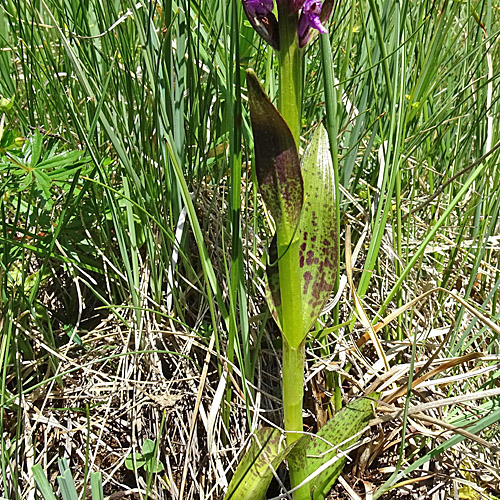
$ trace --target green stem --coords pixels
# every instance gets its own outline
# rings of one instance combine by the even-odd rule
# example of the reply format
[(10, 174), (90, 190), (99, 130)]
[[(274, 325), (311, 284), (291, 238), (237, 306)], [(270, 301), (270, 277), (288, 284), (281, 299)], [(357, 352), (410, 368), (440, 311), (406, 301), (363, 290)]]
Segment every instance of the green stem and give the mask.
[(294, 344), (300, 342), (307, 332), (303, 332), (302, 298), (300, 269), (298, 263), (299, 257), (299, 240), (297, 234), (287, 234), (286, 230), (277, 234), (278, 240), (279, 272), (282, 315), (282, 326), (284, 335)]
[[(287, 433), (287, 443), (290, 444), (300, 438), (303, 430), (303, 422), (302, 417), (305, 351), (305, 338), (298, 346), (289, 344), (287, 339), (301, 339), (306, 336), (303, 330), (301, 282), (298, 263), (298, 235), (278, 234), (278, 246), (283, 338), (283, 396), (285, 429)], [(278, 93), (278, 108), (290, 129), (299, 150), (300, 142), (303, 80), (302, 77), (302, 54), (299, 48), (297, 35), (298, 15), (292, 8), (293, 0), (282, 0), (278, 5), (280, 37), (279, 70), (280, 83)], [(292, 488), (301, 483), (305, 478), (304, 470), (290, 465), (290, 476)], [(294, 493), (293, 500), (308, 500), (310, 489), (309, 484)]]
[[(283, 391), (284, 419), (285, 429), (287, 432), (287, 444), (289, 445), (300, 438), (302, 436), (303, 426), (302, 414), (303, 400), (304, 371), (305, 355), (305, 339), (296, 349), (291, 346), (283, 336)], [(301, 468), (293, 467), (290, 463), (290, 479), (292, 488), (299, 484), (307, 477), (307, 473)], [(309, 500), (310, 496), (310, 487), (307, 485), (294, 492), (293, 496), (294, 500)]]
[(291, 347), (287, 340), (283, 338), (283, 378), (287, 383), (283, 385), (284, 414), (285, 428), (289, 431), (297, 431), (297, 433), (292, 432), (287, 435), (287, 443), (292, 443), (302, 436), (298, 433), (303, 431), (302, 413), (303, 395), (304, 362), (305, 360), (305, 342), (301, 343), (298, 348)]
[(302, 76), (302, 52), (298, 45), (297, 29), (298, 21), (298, 13), (290, 13), (292, 0), (284, 0), (278, 3), (279, 15), (280, 50), (279, 55), (279, 75), (280, 81), (278, 93), (278, 106), (279, 110), (289, 127), (296, 142), (297, 148), (299, 148), (301, 126), (302, 94), (303, 81)]
[[(298, 263), (298, 249), (299, 241), (296, 235), (283, 234), (279, 233), (278, 238), (279, 271), (282, 314), (283, 344), (283, 395), (285, 431), (293, 431), (287, 437), (287, 443), (290, 444), (300, 437), (299, 433), (303, 430), (302, 414), (303, 396), (304, 356), (305, 334), (303, 330), (301, 281)], [(297, 485), (292, 480), (292, 487)], [(291, 237), (295, 239), (290, 242)]]
[[(283, 391), (284, 423), (288, 446), (301, 437), (303, 430), (303, 423), (302, 414), (304, 386), (305, 340), (306, 333), (303, 328), (302, 297), (300, 271), (298, 264), (299, 247), (299, 240), (296, 235), (283, 233), (278, 233), (279, 272), (282, 316), (283, 342)], [(301, 483), (307, 476), (303, 468), (297, 467), (290, 463), (290, 477), (292, 489)], [(310, 500), (310, 485), (308, 484), (293, 493), (294, 500)], [(291, 340), (294, 344), (290, 344), (287, 339)], [(300, 345), (295, 345), (296, 340)]]

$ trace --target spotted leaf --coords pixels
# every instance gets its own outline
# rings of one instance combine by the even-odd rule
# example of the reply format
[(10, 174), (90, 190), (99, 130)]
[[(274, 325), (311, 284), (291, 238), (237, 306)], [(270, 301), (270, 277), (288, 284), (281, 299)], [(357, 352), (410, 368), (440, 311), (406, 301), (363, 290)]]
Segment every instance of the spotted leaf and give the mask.
[(274, 472), (281, 462), (294, 447), (297, 442), (287, 447), (279, 430), (274, 428), (266, 427), (259, 430), (255, 435), (252, 443), (239, 464), (230, 483), (226, 494), (223, 500), (258, 500), (264, 498), (269, 485), (273, 477)]
[(305, 336), (321, 313), (334, 288), (338, 262), (336, 211), (335, 204), (334, 173), (329, 147), (327, 132), (321, 124), (316, 130), (302, 161), (302, 170), (305, 198), (299, 226), (298, 264), (300, 268), (303, 311), (303, 331)]
[[(320, 431), (314, 436), (309, 435), (299, 440), (297, 445), (286, 460), (293, 463), (295, 467), (305, 470), (308, 475), (317, 474), (310, 484), (313, 484), (311, 499), (316, 500), (321, 500), (327, 497), (332, 486), (342, 471), (347, 459), (342, 452), (356, 443), (361, 438), (357, 435), (365, 427), (373, 415), (373, 409), (380, 394), (372, 393), (367, 396), (354, 400), (334, 415)], [(323, 471), (318, 473), (319, 468), (332, 461)]]
[(266, 94), (254, 72), (250, 68), (247, 72), (247, 82), (251, 121), (254, 141), (256, 174), (261, 195), (276, 223), (277, 231), (281, 238), (292, 238), (296, 230), (303, 204), (304, 192), (300, 164), (295, 141), (289, 128), (285, 121)]
[(282, 329), (281, 306), (280, 284), (279, 279), (278, 259), (277, 236), (275, 233), (268, 250), (266, 268), (266, 298), (271, 313), (280, 330)]

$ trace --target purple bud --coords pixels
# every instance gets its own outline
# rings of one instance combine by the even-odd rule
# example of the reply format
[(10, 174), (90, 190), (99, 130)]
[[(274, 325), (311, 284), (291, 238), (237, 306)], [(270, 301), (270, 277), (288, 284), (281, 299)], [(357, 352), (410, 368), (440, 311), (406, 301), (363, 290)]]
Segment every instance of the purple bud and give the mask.
[(243, 8), (246, 15), (252, 26), (263, 39), (276, 50), (279, 50), (279, 35), (278, 22), (272, 11), (273, 9), (273, 0), (242, 0)]
[(247, 14), (248, 15), (254, 17), (258, 15), (263, 16), (268, 15), (273, 9), (273, 0), (247, 0), (243, 1), (243, 5)]

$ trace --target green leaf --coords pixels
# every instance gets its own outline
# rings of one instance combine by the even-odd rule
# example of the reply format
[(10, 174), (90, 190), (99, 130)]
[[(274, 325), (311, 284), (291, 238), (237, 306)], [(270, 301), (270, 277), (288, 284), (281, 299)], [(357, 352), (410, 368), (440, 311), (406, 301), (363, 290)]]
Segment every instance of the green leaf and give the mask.
[(51, 194), (50, 190), (51, 184), (51, 179), (46, 173), (35, 168), (32, 172), (36, 180), (38, 185), (41, 189), (46, 200), (51, 200)]
[(40, 158), (42, 150), (42, 145), (43, 137), (37, 128), (32, 138), (31, 151), (31, 155), (30, 165), (33, 169), (38, 162)]
[(78, 500), (78, 496), (72, 475), (70, 470), (68, 468), (61, 477), (59, 475), (57, 479), (59, 484), (63, 500)]
[(334, 171), (330, 153), (328, 136), (324, 126), (320, 125), (315, 131), (310, 144), (304, 156), (302, 164), (302, 171), (305, 199), (299, 225), (299, 250), (298, 261), (301, 276), (303, 331), (305, 336), (319, 316), (334, 289), (338, 264), (337, 233), (335, 198)]
[[(77, 328), (72, 325), (65, 325), (64, 324), (63, 329), (68, 338), (72, 340), (71, 341), (80, 346), (83, 346), (83, 342), (81, 338), (78, 333)], [(49, 275), (50, 277), (50, 275), (47, 271), (47, 275)]]
[(125, 461), (125, 465), (127, 469), (132, 470), (138, 469), (146, 464), (146, 460), (143, 454), (141, 453), (136, 453), (132, 454), (132, 453), (126, 457)]
[(147, 471), (145, 472), (156, 473), (160, 472), (164, 470), (164, 466), (161, 461), (159, 461), (155, 455), (155, 442), (150, 439), (146, 439), (143, 444), (142, 449), (142, 454), (145, 461), (144, 468)]
[(29, 171), (25, 176), (21, 183), (19, 184), (18, 191), (23, 191), (32, 183), (33, 179), (33, 171)]
[(93, 472), (90, 476), (92, 500), (103, 500), (104, 496), (102, 482), (102, 476), (100, 472)]
[(61, 182), (65, 182), (70, 181), (77, 172), (82, 171), (82, 165), (79, 161), (75, 166), (61, 168), (50, 172), (50, 178), (54, 181)]
[(14, 99), (8, 99), (2, 96), (0, 96), (0, 111), (2, 112), (7, 111), (11, 109), (14, 103)]
[[(20, 133), (18, 130), (10, 128), (5, 128), (5, 124), (2, 119), (5, 115), (0, 116), (0, 148), (6, 151), (9, 150), (15, 150), (22, 146), (24, 142), (24, 138), (19, 137)], [(5, 164), (8, 168), (12, 167), (11, 161), (7, 164)]]
[(288, 458), (289, 463), (292, 462), (294, 467), (306, 470), (308, 476), (312, 475), (322, 466), (337, 456), (340, 457), (316, 476), (310, 484), (315, 484), (312, 488), (313, 500), (321, 500), (325, 498), (340, 474), (346, 462), (346, 457), (339, 453), (356, 443), (360, 438), (356, 435), (366, 426), (373, 414), (372, 405), (377, 404), (371, 398), (375, 399), (379, 398), (379, 393), (372, 393), (367, 396), (355, 400), (341, 410), (314, 436), (305, 436), (299, 440), (298, 444), (290, 454)]
[(258, 500), (264, 498), (266, 492), (273, 477), (273, 472), (287, 455), (297, 443), (297, 441), (287, 448), (279, 430), (271, 428), (261, 428), (255, 435), (251, 444), (240, 463), (230, 483), (226, 494), (223, 500)]
[(255, 74), (252, 70), (247, 70), (247, 82), (250, 110), (250, 114), (254, 141), (256, 173), (260, 192), (276, 223), (278, 236), (282, 241), (291, 240), (295, 232), (302, 208), (304, 196), (303, 184), (300, 163), (294, 138), (284, 119), (269, 99)]
[(279, 276), (278, 259), (277, 236), (275, 234), (270, 244), (268, 251), (266, 267), (266, 298), (271, 313), (280, 330), (282, 330), (281, 305), (280, 285)]
[(144, 467), (145, 471), (151, 473), (158, 473), (163, 471), (164, 470), (164, 466), (162, 462), (160, 461), (154, 460), (152, 459), (147, 461)]
[(35, 481), (40, 492), (45, 500), (56, 500), (55, 496), (49, 482), (46, 477), (40, 464), (35, 464), (32, 468), (33, 477)]
[(125, 461), (125, 466), (130, 470), (134, 470), (143, 467), (146, 472), (154, 473), (158, 473), (164, 470), (164, 464), (155, 457), (155, 442), (150, 439), (146, 439), (143, 444), (140, 453), (129, 454)]
[(150, 439), (146, 439), (143, 444), (141, 450), (143, 455), (145, 456), (154, 454), (155, 445), (154, 441)]
[[(290, 344), (295, 347), (301, 342), (319, 316), (334, 289), (338, 259), (335, 199), (334, 172), (330, 154), (328, 136), (324, 127), (320, 125), (316, 130), (302, 161), (302, 172), (304, 192), (304, 201), (297, 232), (298, 244), (292, 245), (284, 251), (297, 253), (293, 260), (297, 266), (297, 276), (301, 281), (302, 319), (303, 323), (300, 337), (286, 338)], [(269, 247), (266, 270), (267, 286), (267, 300), (272, 314), (280, 329), (282, 324), (281, 315), (281, 301), (279, 272), (277, 263), (278, 257), (277, 239), (275, 235)]]
[(78, 161), (83, 162), (87, 162), (91, 160), (88, 157), (82, 158), (82, 151), (78, 150), (73, 151), (63, 152), (52, 156), (44, 160), (37, 165), (37, 168), (40, 169), (61, 168), (70, 165), (72, 165)]
[(78, 496), (75, 485), (73, 477), (67, 461), (65, 458), (61, 458), (58, 460), (58, 464), (61, 474), (57, 479), (60, 487), (61, 493), (63, 500), (78, 500)]

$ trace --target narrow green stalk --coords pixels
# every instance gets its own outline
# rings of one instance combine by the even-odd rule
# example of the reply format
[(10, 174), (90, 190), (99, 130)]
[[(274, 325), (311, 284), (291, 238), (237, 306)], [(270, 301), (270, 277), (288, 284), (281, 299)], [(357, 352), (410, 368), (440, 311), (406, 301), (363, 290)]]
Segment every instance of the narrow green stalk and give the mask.
[(387, 94), (389, 102), (392, 102), (393, 98), (393, 91), (391, 75), (388, 62), (387, 56), (387, 52), (384, 40), (384, 36), (381, 24), (378, 9), (375, 0), (370, 0), (368, 1), (373, 18), (377, 39), (381, 53), (382, 58), (382, 64), (386, 85)]
[[(303, 407), (305, 346), (305, 338), (297, 348), (290, 345), (286, 339), (303, 335), (302, 305), (301, 282), (296, 261), (298, 254), (296, 248), (300, 242), (297, 238), (289, 244), (289, 238), (294, 236), (286, 235), (278, 235), (279, 270), (282, 311), (283, 345), (283, 397), (285, 430), (287, 434), (287, 445), (299, 439), (303, 430), (302, 407)], [(292, 488), (301, 483), (307, 476), (302, 469), (296, 468), (290, 463), (290, 476)], [(293, 496), (294, 500), (304, 500), (309, 499), (309, 486), (306, 486), (295, 492)], [(299, 329), (298, 335), (293, 334)]]
[(296, 337), (302, 336), (302, 329), (303, 325), (302, 316), (302, 304), (301, 281), (300, 272), (296, 261), (299, 253), (298, 250), (299, 241), (297, 237), (293, 236), (294, 240), (290, 244), (290, 239), (285, 235), (278, 234), (278, 247), (279, 263), (280, 289), (283, 316), (282, 325), (285, 336), (292, 338), (287, 334), (299, 330), (301, 331)]
[[(396, 219), (395, 222), (396, 227), (395, 236), (396, 252), (398, 256), (402, 257), (402, 228), (401, 205), (401, 184), (402, 180), (401, 165), (399, 161), (395, 164), (397, 169), (396, 175), (395, 192), (396, 205), (395, 210)], [(404, 123), (400, 130), (405, 130), (403, 115), (404, 103), (403, 89), (405, 88), (405, 74), (401, 71), (401, 77), (399, 91), (398, 113), (401, 117), (397, 123)], [(396, 31), (398, 35), (397, 44), (401, 43), (404, 38), (404, 27), (400, 21), (399, 12), (399, 8), (396, 6), (395, 18), (396, 16)], [(397, 322), (397, 340), (402, 342), (404, 337), (403, 332), (403, 317), (399, 316)], [(397, 294), (397, 300), (398, 308), (403, 306), (403, 294), (401, 289)], [(396, 276), (400, 275), (401, 271), (401, 261), (396, 258), (395, 265)], [(401, 50), (401, 67), (406, 67), (405, 52)], [(400, 143), (399, 139), (397, 143), (399, 148)], [(398, 151), (395, 152), (399, 157)]]
[[(293, 431), (287, 433), (287, 443), (289, 445), (297, 440), (302, 436), (303, 426), (302, 414), (303, 400), (304, 367), (305, 359), (305, 340), (296, 348), (291, 347), (288, 343), (285, 337), (283, 337), (283, 388), (284, 422), (286, 431)], [(301, 483), (307, 476), (304, 470), (290, 465), (290, 479), (292, 488)], [(294, 500), (309, 499), (309, 486), (305, 486), (294, 492), (293, 496)]]
[[(231, 36), (231, 42), (229, 54), (229, 59), (226, 63), (228, 88), (235, 88), (235, 95), (228, 100), (228, 110), (234, 121), (233, 133), (230, 139), (230, 160), (231, 182), (230, 203), (231, 221), (230, 228), (232, 236), (231, 265), (229, 279), (230, 300), (229, 315), (229, 329), (227, 353), (229, 373), (232, 373), (232, 366), (234, 359), (234, 353), (236, 347), (238, 359), (246, 376), (248, 376), (249, 358), (248, 350), (243, 345), (244, 353), (238, 347), (238, 327), (237, 318), (239, 302), (239, 290), (244, 284), (244, 280), (241, 237), (241, 212), (240, 208), (241, 190), (241, 112), (240, 73), (239, 64), (233, 64), (228, 61), (239, 61), (239, 43), (238, 30), (239, 24), (237, 0), (232, 2), (232, 22), (233, 36)], [(223, 419), (225, 426), (229, 429), (230, 406), (232, 387), (229, 383), (226, 388), (226, 404), (223, 408)], [(243, 384), (243, 390), (246, 394), (246, 384)], [(225, 434), (222, 439), (226, 439)]]
[[(8, 373), (8, 368), (12, 361), (12, 355), (9, 349), (11, 347), (13, 318), (12, 309), (12, 304), (1, 303), (5, 312), (1, 333), (0, 352), (0, 368), (1, 372), (0, 379), (0, 403), (2, 408), (6, 408), (7, 383)], [(8, 491), (7, 474), (9, 463), (7, 454), (8, 450), (6, 440), (2, 439), (0, 445), (0, 469), (2, 476), (1, 483), (5, 491)], [(6, 412), (2, 411), (0, 414), (0, 431), (4, 436), (5, 428), (5, 422)], [(3, 280), (3, 276), (0, 276), (0, 284)]]
[(351, 0), (351, 1), (348, 30), (347, 33), (347, 41), (345, 49), (345, 56), (343, 59), (340, 75), (340, 81), (343, 82), (346, 80), (347, 73), (350, 61), (350, 56), (352, 48), (355, 22), (356, 6), (357, 3), (356, 0)]
[[(278, 234), (279, 269), (283, 324), (283, 396), (285, 429), (287, 433), (287, 443), (290, 444), (297, 440), (303, 430), (302, 410), (303, 402), (303, 389), (305, 350), (305, 340), (296, 348), (289, 345), (286, 339), (289, 333), (298, 329), (302, 330), (302, 308), (300, 283), (301, 282), (296, 263), (298, 241), (294, 234)], [(280, 83), (278, 93), (278, 108), (290, 128), (298, 149), (300, 144), (302, 93), (302, 55), (298, 46), (297, 31), (298, 18), (297, 13), (290, 14), (292, 0), (279, 2), (280, 53), (279, 58), (279, 71)], [(294, 468), (291, 464), (290, 475), (292, 489), (305, 479), (303, 470)], [(309, 487), (306, 486), (294, 493), (294, 500), (309, 499)]]
[(290, 14), (292, 0), (278, 2), (279, 10), (280, 46), (279, 61), (279, 77), (280, 81), (278, 93), (278, 109), (287, 123), (297, 144), (299, 148), (301, 125), (302, 97), (303, 78), (302, 80), (302, 53), (298, 46), (297, 30), (298, 18), (297, 13)]
[[(396, 176), (396, 185), (395, 187), (396, 203), (395, 211), (396, 215), (396, 232), (395, 230), (396, 236), (395, 240), (396, 246), (396, 252), (398, 256), (402, 256), (402, 229), (401, 206), (401, 171), (399, 167)], [(397, 320), (397, 331), (396, 335), (399, 342), (404, 340), (402, 324), (402, 317), (400, 316)], [(395, 263), (395, 269), (396, 277), (400, 275), (402, 270), (400, 261), (396, 258)], [(398, 308), (403, 306), (403, 301), (402, 290), (399, 290), (397, 294), (397, 302)]]
[[(297, 257), (298, 253), (295, 248), (299, 244), (298, 240), (294, 241), (289, 245), (288, 235), (278, 235), (280, 289), (282, 306), (283, 350), (283, 398), (285, 431), (287, 431), (287, 444), (291, 444), (299, 438), (303, 429), (302, 411), (305, 350), (305, 340), (297, 347), (293, 347), (285, 339), (302, 335), (302, 299), (300, 286), (301, 282), (298, 267), (294, 261)], [(291, 464), (290, 469), (291, 484), (294, 488), (305, 478), (299, 469), (295, 469)], [(295, 500), (301, 499), (300, 492), (307, 488), (303, 488), (293, 495)], [(297, 336), (293, 333), (297, 329), (301, 330)], [(284, 238), (284, 242), (279, 241)]]
[[(283, 388), (283, 394), (285, 417), (285, 429), (292, 431), (302, 431), (302, 405), (305, 352), (305, 340), (300, 344), (298, 348), (291, 347), (284, 337), (283, 342), (283, 378), (287, 380), (287, 384)], [(295, 433), (287, 434), (287, 442), (292, 443), (301, 437), (301, 434)]]

